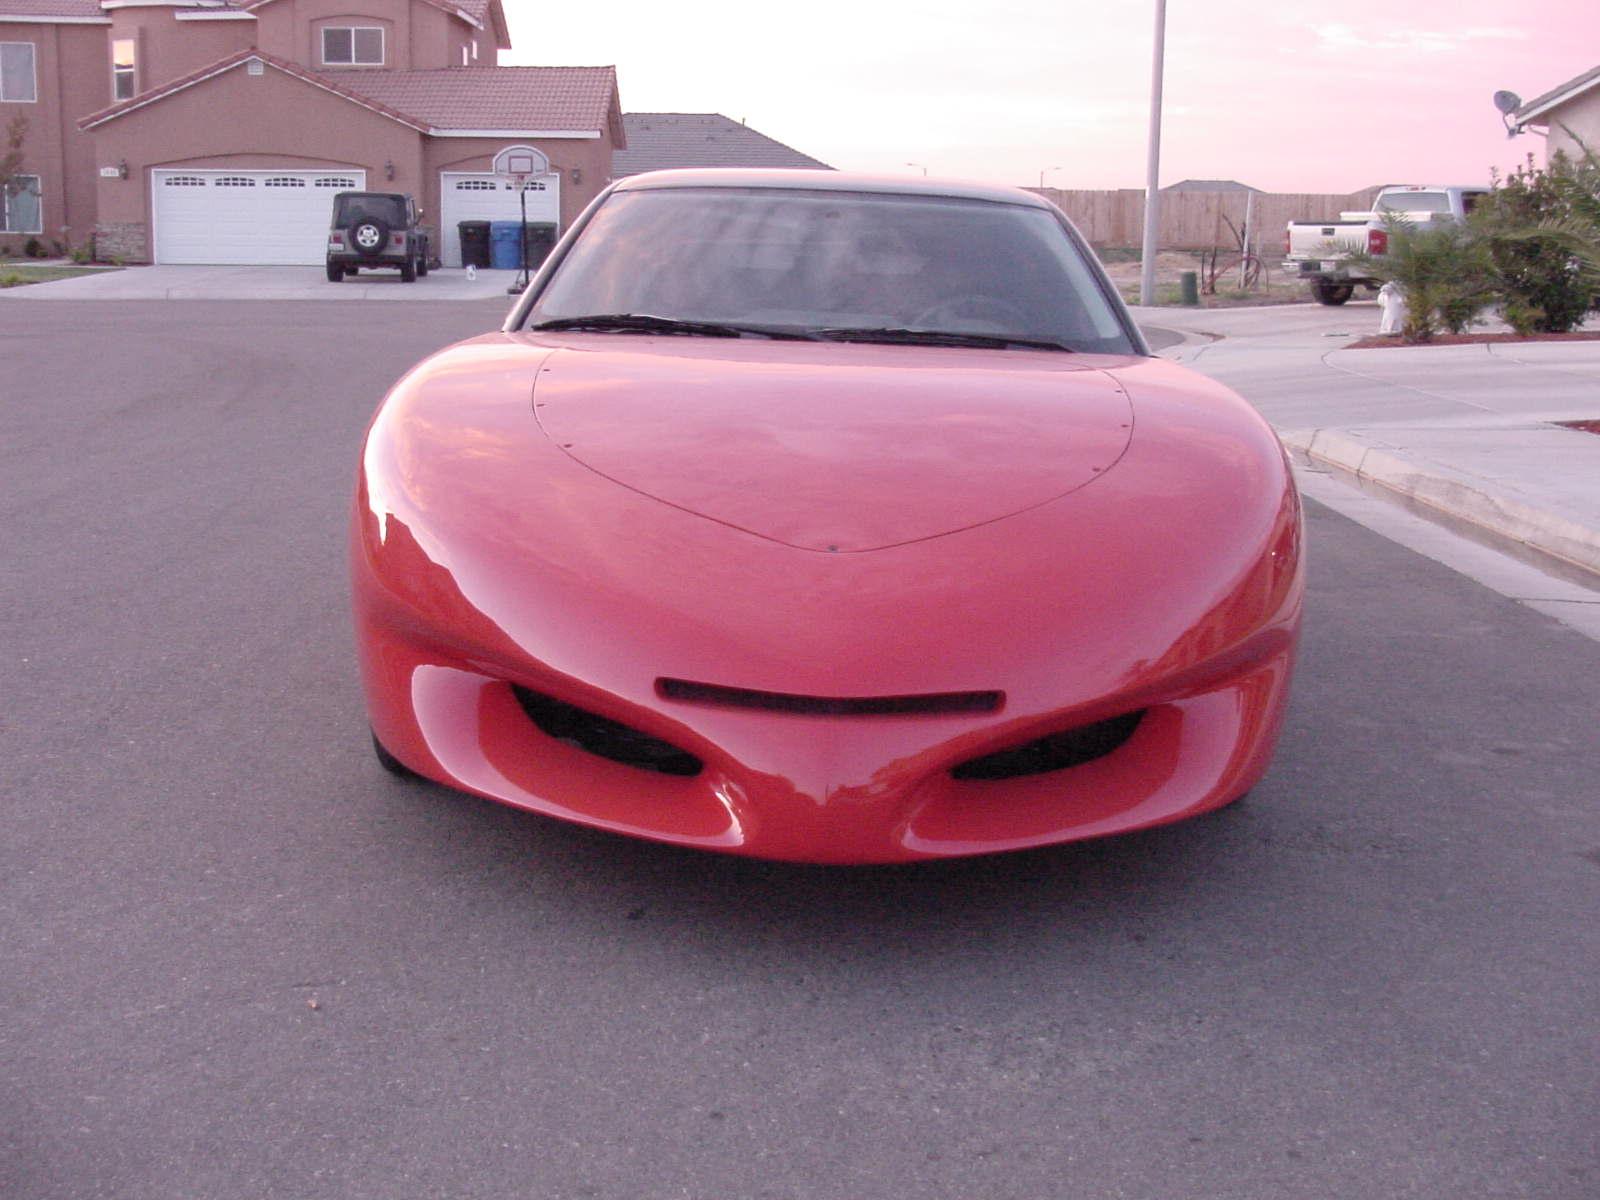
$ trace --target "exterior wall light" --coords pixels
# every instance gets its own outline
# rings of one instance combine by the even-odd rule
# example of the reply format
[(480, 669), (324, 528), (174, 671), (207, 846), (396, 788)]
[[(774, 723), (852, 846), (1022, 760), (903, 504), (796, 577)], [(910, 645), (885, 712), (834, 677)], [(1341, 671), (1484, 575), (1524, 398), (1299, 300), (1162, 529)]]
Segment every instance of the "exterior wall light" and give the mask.
[(573, 185), (581, 185), (583, 177), (582, 169), (579, 167), (574, 167), (570, 169), (570, 178)]
[(129, 178), (130, 170), (127, 160), (124, 158), (117, 163), (117, 172), (120, 179), (125, 180)]
[(395, 165), (391, 159), (386, 161), (384, 169), (386, 179), (390, 181), (394, 180), (396, 176), (396, 169)]

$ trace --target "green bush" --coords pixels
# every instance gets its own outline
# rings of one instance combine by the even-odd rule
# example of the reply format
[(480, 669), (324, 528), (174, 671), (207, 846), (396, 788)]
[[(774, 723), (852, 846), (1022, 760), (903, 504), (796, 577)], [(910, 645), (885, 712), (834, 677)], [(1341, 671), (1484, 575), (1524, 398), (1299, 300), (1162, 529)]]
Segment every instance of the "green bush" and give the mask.
[(1388, 253), (1378, 256), (1361, 253), (1352, 255), (1346, 264), (1354, 274), (1397, 284), (1406, 300), (1406, 316), (1400, 333), (1409, 342), (1427, 342), (1442, 328), (1456, 334), (1465, 332), (1478, 322), (1480, 312), (1496, 300), (1498, 277), (1488, 245), (1472, 231), (1458, 223), (1432, 223), (1419, 226), (1397, 212), (1386, 213), (1382, 224), (1388, 236)]
[(1586, 147), (1582, 159), (1575, 162), (1558, 150), (1546, 169), (1537, 168), (1531, 158), (1480, 202), (1470, 218), (1470, 227), (1487, 245), (1498, 275), (1505, 319), (1518, 334), (1570, 332), (1582, 324), (1600, 285), (1600, 164)]

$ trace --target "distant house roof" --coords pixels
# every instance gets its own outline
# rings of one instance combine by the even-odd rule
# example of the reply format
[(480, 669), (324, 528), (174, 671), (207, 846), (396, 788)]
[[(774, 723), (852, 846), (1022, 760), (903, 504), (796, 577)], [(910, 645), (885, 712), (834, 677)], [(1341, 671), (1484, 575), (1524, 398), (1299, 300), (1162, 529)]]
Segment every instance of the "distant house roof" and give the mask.
[(102, 10), (98, 0), (0, 0), (0, 20), (20, 18), (28, 22), (109, 23), (109, 19)]
[(1207, 180), (1187, 179), (1160, 189), (1165, 192), (1171, 191), (1180, 192), (1256, 192), (1260, 190), (1233, 180)]
[(612, 114), (619, 110), (615, 67), (506, 66), (349, 72), (318, 75), (417, 120), (432, 132), (483, 131), (496, 133), (597, 133), (610, 128), (617, 145), (622, 144), (623, 129), (612, 127)]
[(1600, 65), (1521, 105), (1512, 115), (1518, 124), (1542, 120), (1550, 110), (1591, 90), (1600, 85)]
[(297, 64), (252, 48), (242, 50), (160, 87), (82, 118), (78, 126), (87, 130), (255, 60), (424, 133), (438, 135), (470, 133), (493, 136), (569, 133), (578, 136), (597, 134), (614, 125), (613, 137), (621, 136), (620, 125), (611, 118), (617, 110), (615, 68), (527, 67), (450, 68), (427, 70), (314, 73)]
[(613, 157), (613, 177), (618, 179), (657, 169), (725, 167), (747, 167), (777, 169), (831, 169), (828, 165), (718, 113), (630, 113), (623, 116), (627, 137), (627, 149), (619, 149)]

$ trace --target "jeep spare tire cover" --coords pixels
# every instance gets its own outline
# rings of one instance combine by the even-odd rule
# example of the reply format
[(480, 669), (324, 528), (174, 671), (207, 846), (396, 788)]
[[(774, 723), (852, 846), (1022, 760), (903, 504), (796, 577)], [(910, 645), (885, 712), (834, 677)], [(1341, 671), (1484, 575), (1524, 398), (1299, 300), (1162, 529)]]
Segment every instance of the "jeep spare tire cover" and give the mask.
[(352, 248), (361, 255), (370, 257), (380, 254), (387, 248), (390, 232), (386, 223), (376, 217), (363, 217), (351, 225), (348, 234), (349, 242)]

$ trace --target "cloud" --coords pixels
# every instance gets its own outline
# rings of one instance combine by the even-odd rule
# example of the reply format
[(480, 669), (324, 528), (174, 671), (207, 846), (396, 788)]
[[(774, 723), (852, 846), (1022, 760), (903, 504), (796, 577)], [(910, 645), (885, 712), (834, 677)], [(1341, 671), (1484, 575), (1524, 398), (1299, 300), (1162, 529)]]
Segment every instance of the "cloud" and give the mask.
[(1526, 40), (1530, 35), (1526, 30), (1498, 27), (1472, 27), (1448, 30), (1404, 29), (1391, 28), (1371, 33), (1346, 24), (1331, 23), (1312, 27), (1321, 50), (1328, 53), (1360, 52), (1365, 53), (1443, 54), (1456, 52), (1469, 42), (1491, 40)]

